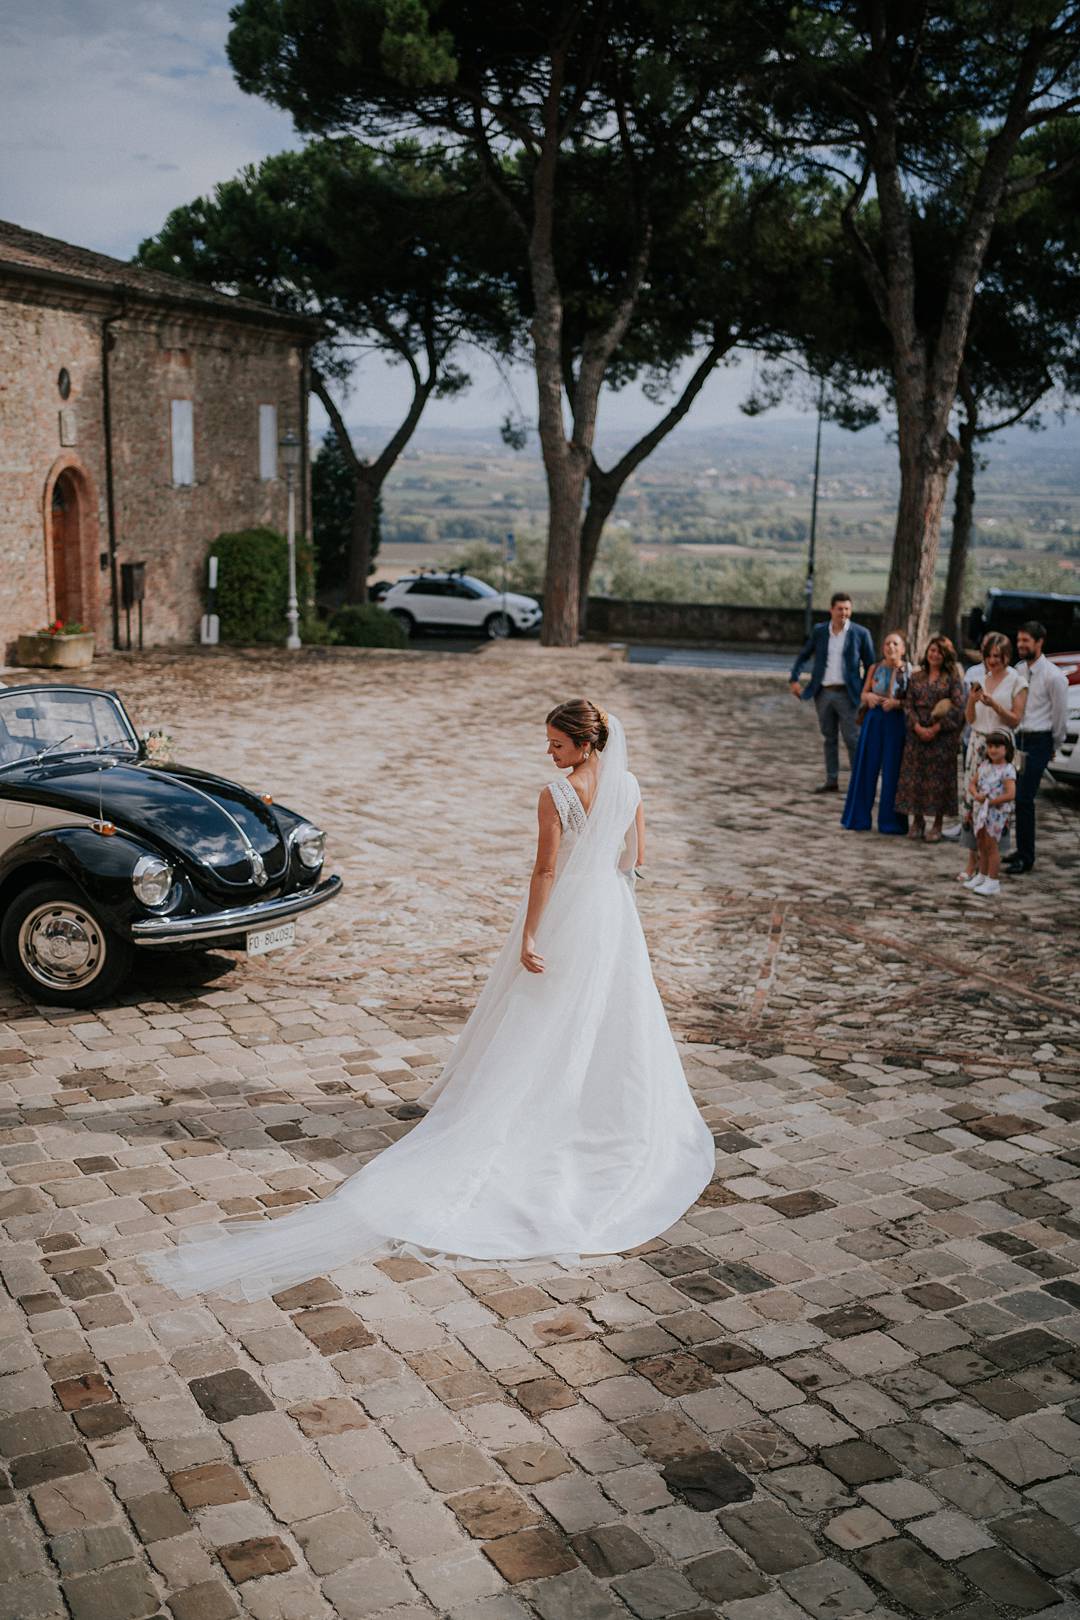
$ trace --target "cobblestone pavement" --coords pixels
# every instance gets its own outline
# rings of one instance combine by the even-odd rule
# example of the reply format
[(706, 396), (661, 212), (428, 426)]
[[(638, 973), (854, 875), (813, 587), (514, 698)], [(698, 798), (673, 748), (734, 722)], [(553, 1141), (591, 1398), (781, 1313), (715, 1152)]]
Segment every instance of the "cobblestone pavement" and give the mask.
[[(987, 904), (957, 889), (955, 851), (839, 831), (837, 801), (806, 798), (820, 766), (817, 734), (776, 677), (625, 665), (601, 648), (560, 654), (515, 644), (476, 655), (157, 655), (100, 666), (145, 725), (166, 725), (184, 756), (270, 790), (326, 825), (348, 895), (303, 924), (296, 951), (232, 967), (226, 957), (148, 962), (121, 1001), (91, 1016), (32, 1008), (0, 977), (0, 1447), (10, 1472), (0, 1496), (0, 1620), (183, 1620), (453, 1617), (457, 1620), (636, 1620), (1080, 1616), (1080, 960), (1071, 937), (1080, 898), (1080, 808), (1062, 789), (1043, 793), (1038, 872)], [(678, 1227), (635, 1254), (583, 1271), (549, 1265), (440, 1271), (413, 1260), (366, 1261), (255, 1306), (176, 1298), (146, 1280), (138, 1255), (223, 1216), (271, 1219), (324, 1192), (405, 1130), (474, 998), (528, 871), (547, 704), (580, 691), (623, 714), (650, 816), (650, 872), (639, 893), (656, 972), (718, 1152), (716, 1179)]]

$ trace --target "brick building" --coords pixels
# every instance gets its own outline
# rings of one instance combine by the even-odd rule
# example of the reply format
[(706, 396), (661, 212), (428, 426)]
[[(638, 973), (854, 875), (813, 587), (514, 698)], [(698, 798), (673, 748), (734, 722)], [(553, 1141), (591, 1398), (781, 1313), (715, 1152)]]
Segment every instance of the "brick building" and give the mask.
[(148, 643), (189, 642), (198, 634), (208, 543), (220, 532), (263, 524), (284, 530), (287, 511), (286, 481), (278, 465), (278, 439), (288, 429), (299, 435), (304, 450), (298, 475), (298, 521), (308, 511), (307, 353), (316, 331), (311, 323), (0, 222), (0, 661), (10, 661), (16, 636), (58, 617), (92, 626), (103, 648), (125, 633), (118, 597), (123, 561), (146, 562), (145, 636)]

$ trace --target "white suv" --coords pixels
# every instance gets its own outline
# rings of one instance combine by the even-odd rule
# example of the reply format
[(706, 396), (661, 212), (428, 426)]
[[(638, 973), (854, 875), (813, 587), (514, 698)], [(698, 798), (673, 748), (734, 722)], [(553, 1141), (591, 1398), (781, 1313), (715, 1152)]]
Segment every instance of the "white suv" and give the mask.
[(410, 634), (417, 629), (463, 630), (485, 635), (491, 639), (502, 639), (515, 631), (524, 632), (536, 629), (542, 620), (542, 609), (533, 598), (511, 592), (502, 593), (472, 575), (452, 571), (425, 573), (400, 579), (384, 595), (380, 605), (400, 622)]
[(1050, 661), (1064, 670), (1069, 680), (1067, 699), (1067, 731), (1066, 740), (1050, 762), (1049, 771), (1052, 778), (1059, 782), (1080, 789), (1080, 654), (1060, 654), (1051, 657)]

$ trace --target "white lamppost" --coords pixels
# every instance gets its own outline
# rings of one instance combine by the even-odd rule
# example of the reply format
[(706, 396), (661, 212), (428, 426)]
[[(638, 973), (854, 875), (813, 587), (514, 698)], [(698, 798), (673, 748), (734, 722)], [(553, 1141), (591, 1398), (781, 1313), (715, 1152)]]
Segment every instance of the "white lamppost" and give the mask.
[(286, 476), (288, 501), (287, 537), (288, 541), (288, 599), (286, 616), (288, 627), (286, 649), (295, 650), (301, 647), (297, 590), (296, 561), (296, 473), (300, 462), (301, 444), (299, 437), (290, 430), (283, 434), (279, 442), (279, 449)]

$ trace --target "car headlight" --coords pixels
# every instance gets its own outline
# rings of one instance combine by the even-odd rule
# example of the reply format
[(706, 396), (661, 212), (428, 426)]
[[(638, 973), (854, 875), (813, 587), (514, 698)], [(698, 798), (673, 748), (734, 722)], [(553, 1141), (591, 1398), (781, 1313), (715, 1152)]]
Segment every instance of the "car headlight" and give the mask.
[(169, 898), (173, 884), (173, 869), (168, 862), (158, 856), (146, 855), (139, 858), (132, 872), (132, 887), (137, 898), (146, 906), (160, 906)]
[(319, 868), (324, 863), (326, 835), (323, 831), (310, 824), (303, 824), (294, 832), (292, 840), (300, 861), (305, 868), (312, 870)]

